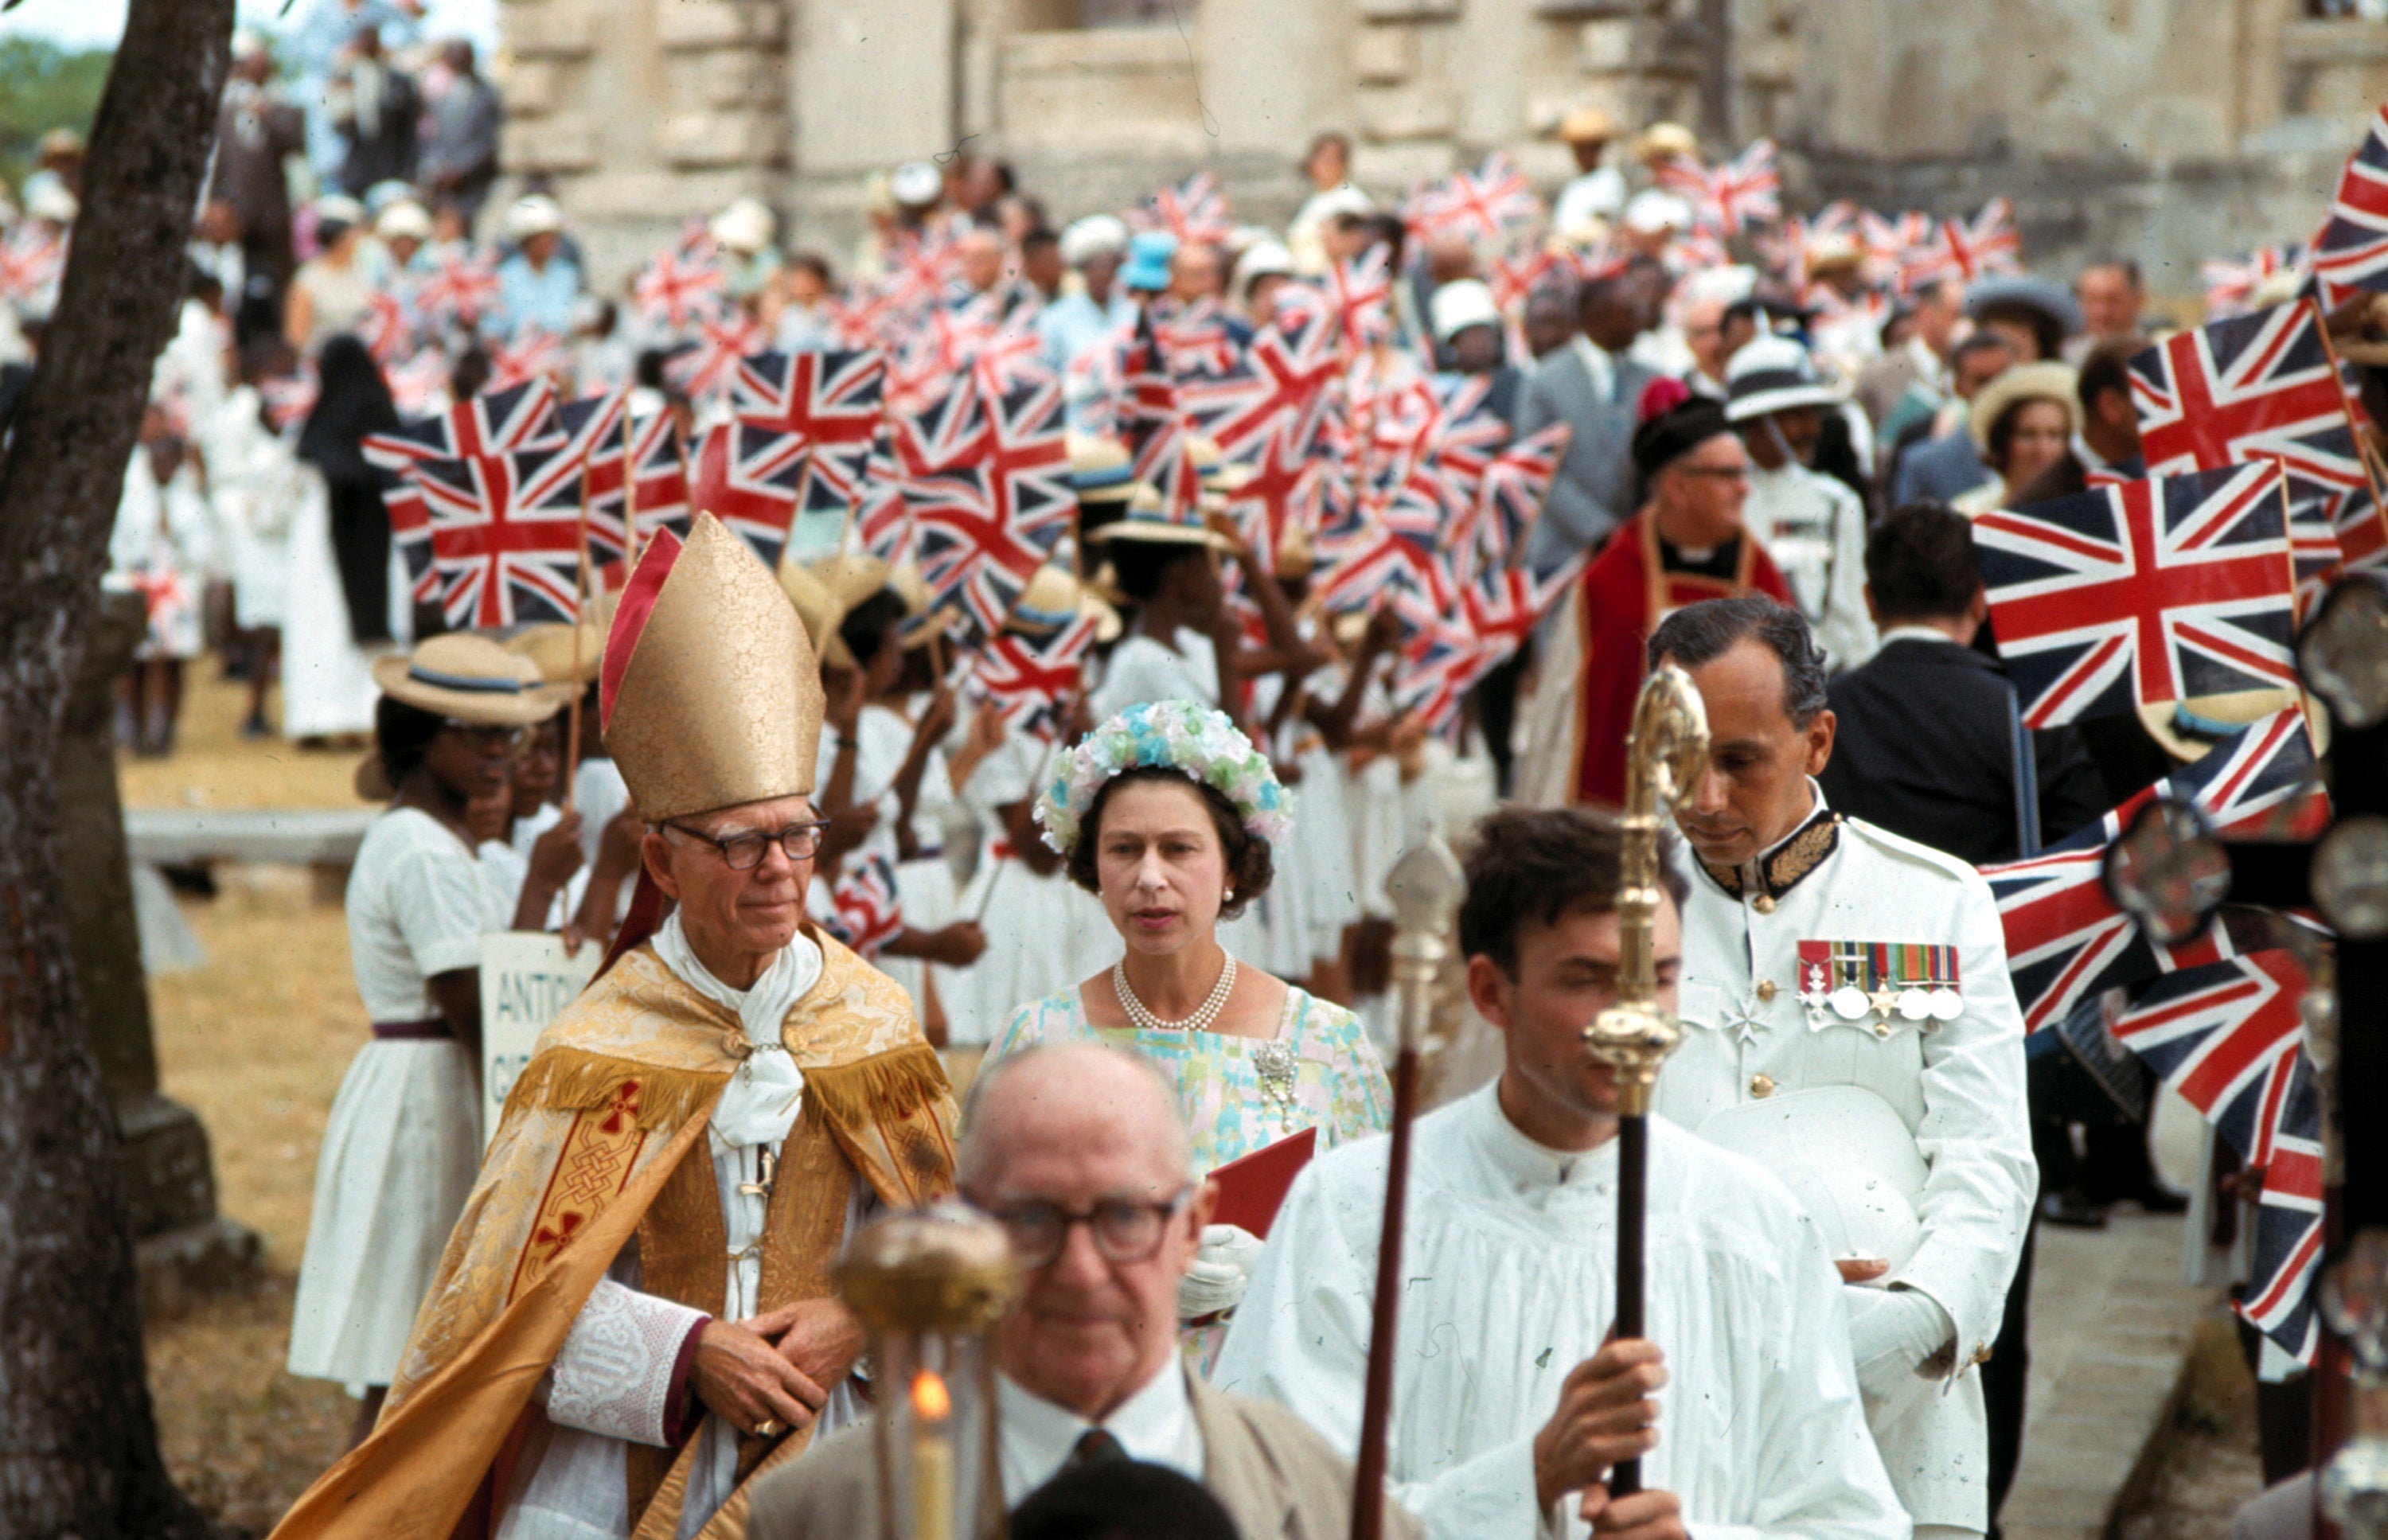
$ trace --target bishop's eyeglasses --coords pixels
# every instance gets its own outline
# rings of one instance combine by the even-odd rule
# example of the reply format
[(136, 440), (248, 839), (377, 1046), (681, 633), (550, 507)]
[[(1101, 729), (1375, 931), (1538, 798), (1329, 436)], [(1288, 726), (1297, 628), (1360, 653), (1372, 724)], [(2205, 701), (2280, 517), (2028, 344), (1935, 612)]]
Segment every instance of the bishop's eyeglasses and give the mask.
[(768, 845), (776, 842), (791, 862), (810, 859), (818, 852), (824, 831), (830, 827), (826, 819), (793, 824), (776, 833), (743, 832), (719, 839), (678, 823), (666, 821), (663, 827), (715, 847), (730, 869), (743, 871), (756, 868), (764, 859)]

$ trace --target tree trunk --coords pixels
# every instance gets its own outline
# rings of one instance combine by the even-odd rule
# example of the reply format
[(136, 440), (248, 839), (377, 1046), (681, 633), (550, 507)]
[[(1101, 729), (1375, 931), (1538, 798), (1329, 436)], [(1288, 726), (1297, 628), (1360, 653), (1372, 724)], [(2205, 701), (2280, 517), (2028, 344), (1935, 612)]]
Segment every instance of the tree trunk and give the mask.
[(235, 0), (133, 0), (95, 124), (72, 246), (56, 311), (0, 466), (0, 1537), (75, 1536), (82, 1540), (204, 1534), (206, 1524), (175, 1490), (159, 1458), (146, 1383), (132, 1247), (119, 1200), (114, 1116), (86, 1041), (59, 896), (63, 881), (53, 837), (57, 813), (51, 779), (65, 703), (90, 631), (111, 527), (158, 355), (171, 335), (187, 259), (184, 253), (226, 69)]

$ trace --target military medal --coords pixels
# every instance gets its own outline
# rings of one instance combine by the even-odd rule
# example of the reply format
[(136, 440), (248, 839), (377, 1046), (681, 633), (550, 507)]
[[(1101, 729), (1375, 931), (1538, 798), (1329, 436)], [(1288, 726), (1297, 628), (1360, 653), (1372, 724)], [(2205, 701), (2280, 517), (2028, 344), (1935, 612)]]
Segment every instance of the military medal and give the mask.
[(1887, 1039), (1899, 1022), (1912, 1023), (1925, 1032), (1962, 1016), (1957, 953), (1955, 946), (1888, 941), (1803, 940), (1797, 943), (1799, 998), (1808, 1008), (1811, 1027), (1823, 1028), (1831, 1017), (1865, 1027), (1878, 1038)]

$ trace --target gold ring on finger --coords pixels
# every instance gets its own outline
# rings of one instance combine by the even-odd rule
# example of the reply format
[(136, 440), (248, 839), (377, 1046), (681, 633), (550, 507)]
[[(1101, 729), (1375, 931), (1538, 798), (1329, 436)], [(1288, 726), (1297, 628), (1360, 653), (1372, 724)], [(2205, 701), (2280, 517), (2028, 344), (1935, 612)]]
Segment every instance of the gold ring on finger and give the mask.
[(777, 1436), (781, 1431), (781, 1427), (776, 1419), (768, 1419), (756, 1425), (753, 1431), (755, 1436), (768, 1438)]

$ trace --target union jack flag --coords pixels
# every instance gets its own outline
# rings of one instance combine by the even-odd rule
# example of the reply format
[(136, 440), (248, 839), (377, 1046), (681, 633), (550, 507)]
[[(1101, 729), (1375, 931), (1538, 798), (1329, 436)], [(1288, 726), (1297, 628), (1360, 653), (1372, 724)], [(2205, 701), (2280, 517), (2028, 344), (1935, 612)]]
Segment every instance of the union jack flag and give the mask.
[(1391, 335), (1392, 286), (1389, 252), (1381, 244), (1330, 270), (1327, 277), (1328, 297), (1340, 343), (1346, 354), (1362, 354)]
[(451, 381), (451, 365), (445, 354), (434, 347), (424, 347), (409, 358), (387, 367), (384, 373), (397, 409), (403, 416), (415, 417), (435, 411)]
[(2201, 275), (2205, 284), (2206, 311), (2209, 322), (2243, 314), (2252, 309), (2255, 291), (2278, 274), (2300, 271), (2306, 256), (2301, 243), (2259, 247), (2242, 260), (2208, 260), (2202, 265)]
[(379, 473), (384, 505), (392, 525), (394, 542), (406, 559), (417, 600), (427, 601), (438, 587), (428, 540), (431, 513), (413, 473), (417, 464), (428, 461), (461, 461), (537, 446), (560, 435), (553, 382), (543, 376), (506, 389), (481, 393), (434, 416), (404, 422), (389, 433), (365, 435), (361, 444), (362, 456)]
[(701, 225), (692, 224), (677, 242), (658, 252), (638, 276), (633, 288), (633, 301), (641, 317), (648, 322), (680, 334), (699, 321), (718, 317), (725, 285), (715, 244)]
[(1478, 486), (1474, 506), (1467, 517), (1465, 536), (1454, 541), (1461, 579), (1467, 580), (1475, 570), (1503, 567), (1521, 554), (1546, 502), (1550, 486), (1564, 458), (1573, 428), (1560, 422), (1514, 442), (1488, 460)]
[[(626, 516), (635, 510), (635, 528), (641, 549), (660, 531), (667, 529), (684, 540), (693, 517), (687, 463), (676, 417), (667, 409), (629, 423), (627, 464), (631, 468), (629, 486), (621, 486), (621, 457), (617, 449), (612, 473), (616, 489), (610, 496), (609, 506), (619, 505)], [(592, 459), (592, 477), (599, 477), (598, 462)]]
[(1772, 222), (1781, 218), (1780, 183), (1776, 164), (1776, 145), (1771, 139), (1759, 138), (1735, 157), (1709, 170), (1695, 158), (1677, 156), (1655, 172), (1658, 184), (1691, 200), (1697, 223), (1728, 238), (1753, 224)]
[(1235, 370), (1179, 382), (1176, 402), (1189, 419), (1231, 456), (1249, 456), (1251, 447), (1267, 441), (1281, 420), (1289, 423), (1292, 453), (1307, 458), (1317, 439), (1327, 407), (1328, 388), (1340, 371), (1335, 329), (1328, 323), (1324, 306), (1285, 306), (1253, 335)]
[(2241, 1314), (2290, 1355), (2309, 1362), (2315, 1332), (2310, 1293), (2321, 1246), (2322, 1182), (2319, 1117), (2301, 1006), (2308, 986), (2305, 972), (2285, 950), (2268, 950), (2178, 972), (2155, 982), (2113, 1025), (2114, 1035), (2200, 1112), (2261, 1180), (2251, 1277), (2237, 1305)]
[(541, 377), (507, 388), (486, 391), (455, 404), (443, 413), (401, 423), (389, 433), (367, 435), (362, 446), (367, 461), (387, 469), (400, 470), (413, 461), (429, 459), (451, 460), (530, 447), (540, 440), (560, 435), (553, 382)]
[(797, 499), (808, 445), (796, 435), (735, 420), (709, 426), (698, 436), (688, 475), (688, 505), (695, 512), (710, 512), (744, 539), (768, 569), (776, 572), (797, 509)]
[(1240, 446), (1233, 460), (1251, 469), (1250, 479), (1229, 494), (1226, 512), (1264, 572), (1273, 574), (1280, 547), (1289, 528), (1314, 529), (1319, 522), (1321, 480), (1327, 470), (1324, 462), (1301, 452), (1295, 446), (1296, 421), (1289, 414), (1278, 418), (1261, 446), (1257, 460), (1250, 458), (1250, 444)]
[(883, 425), (871, 445), (855, 510), (854, 536), (865, 552), (896, 565), (911, 560), (912, 507), (905, 495), (904, 470), (896, 456), (894, 435)]
[(1145, 209), (1132, 216), (1142, 228), (1166, 231), (1186, 245), (1224, 243), (1234, 234), (1228, 206), (1214, 174), (1201, 171), (1176, 188), (1164, 188), (1151, 196)]
[(883, 853), (873, 853), (838, 879), (832, 892), (834, 915), (828, 928), (841, 941), (865, 959), (876, 957), (905, 928), (895, 867)]
[(1084, 661), (1093, 642), (1100, 621), (1096, 615), (1081, 614), (1046, 638), (1008, 629), (997, 634), (974, 655), (972, 687), (975, 694), (997, 707), (1008, 730), (1050, 740), (1059, 729), (1069, 706), (1084, 687)]
[(508, 341), (491, 343), (489, 351), (491, 367), (490, 388), (502, 391), (535, 380), (553, 379), (569, 372), (571, 359), (563, 340), (539, 328), (525, 326)]
[(1429, 731), (1446, 736), (1454, 731), (1467, 697), (1482, 676), (1515, 650), (1515, 637), (1481, 635), (1461, 616), (1449, 615), (1408, 593), (1396, 596), (1394, 605), (1407, 630), (1391, 690), (1396, 711), (1418, 718)]
[(1134, 477), (1153, 485), (1173, 517), (1188, 521), (1198, 515), (1201, 496), (1200, 474), (1194, 461), (1186, 419), (1178, 405), (1177, 388), (1148, 310), (1140, 315), (1122, 360), (1123, 388), (1117, 424), (1130, 452)]
[[(438, 604), (451, 627), (486, 628), (534, 621), (570, 621), (578, 613), (583, 521), (582, 461), (568, 442), (542, 448), (415, 462), (412, 475), (427, 506), (430, 566), (415, 591), (418, 600)], [(622, 547), (620, 524), (591, 515), (585, 525), (592, 550), (618, 559)]]
[(2098, 488), (2019, 510), (1984, 513), (1974, 525), (1976, 549), (2001, 648), (2025, 701), (2025, 722), (2035, 729), (2211, 692), (2297, 686), (2291, 647), (2294, 589), (2281, 469), (2269, 462)]
[(768, 339), (758, 322), (740, 311), (725, 317), (699, 319), (699, 338), (685, 350), (674, 356), (666, 365), (667, 374), (680, 390), (692, 398), (728, 390), (743, 358), (764, 347)]
[(2219, 960), (2235, 953), (2223, 926), (2177, 948), (2153, 944), (2113, 901), (2102, 881), (2105, 851), (2148, 802), (2160, 797), (2194, 806), (2223, 835), (2293, 839), (2315, 832), (2327, 816), (2327, 800), (2315, 783), (2315, 755), (2302, 713), (2293, 707), (2258, 721), (2215, 745), (2204, 757), (2130, 799), (2092, 825), (2037, 856), (1982, 868), (2001, 909), (2010, 972), (2027, 1031), (2053, 1026), (2089, 994)]
[(2373, 117), (2364, 142), (2344, 167), (2324, 222), (2309, 245), (2309, 264), (2326, 306), (2334, 308), (2361, 292), (2388, 290), (2388, 106)]
[(1206, 297), (1184, 304), (1165, 297), (1153, 303), (1145, 313), (1172, 377), (1226, 373), (1238, 365), (1239, 352), (1226, 311), (1215, 299)]
[(1025, 585), (1072, 524), (1076, 499), (1069, 483), (1061, 388), (1052, 376), (1005, 393), (983, 375), (977, 381), (977, 412), (984, 424), (984, 438), (965, 460), (913, 478), (913, 539), (921, 571), (938, 605), (958, 601), (967, 621), (984, 637), (998, 632)]
[(2324, 340), (2320, 313), (2310, 299), (2301, 299), (2180, 333), (2131, 358), (2131, 384), (2148, 473), (2159, 477), (2265, 460), (2278, 461), (2290, 478), (2293, 499), (2367, 486), (2344, 387)]
[(741, 360), (731, 388), (731, 411), (743, 421), (802, 437), (811, 448), (800, 497), (804, 512), (839, 512), (857, 502), (873, 443), (883, 415), (884, 355), (874, 350), (790, 353), (768, 351)]
[(439, 260), (416, 286), (413, 297), (417, 309), (429, 324), (472, 329), (495, 308), (501, 288), (493, 265), (464, 255), (451, 255)]
[(1529, 183), (1509, 158), (1498, 151), (1488, 156), (1475, 174), (1463, 170), (1420, 190), (1412, 201), (1406, 222), (1414, 234), (1420, 239), (1454, 230), (1473, 240), (1499, 241), (1519, 228), (1540, 225), (1546, 212)]
[(2013, 225), (2013, 206), (2007, 198), (1994, 198), (1970, 221), (1952, 219), (1942, 221), (1931, 244), (1909, 265), (1905, 276), (1911, 285), (1953, 277), (1969, 282), (1988, 273), (2020, 271), (2020, 240)]
[(367, 297), (367, 312), (356, 333), (376, 362), (387, 368), (402, 353), (412, 351), (414, 342), (413, 325), (405, 305), (397, 294), (376, 289)]
[(67, 251), (65, 239), (27, 221), (0, 243), (0, 298), (21, 304), (35, 302), (45, 297), (61, 277)]

